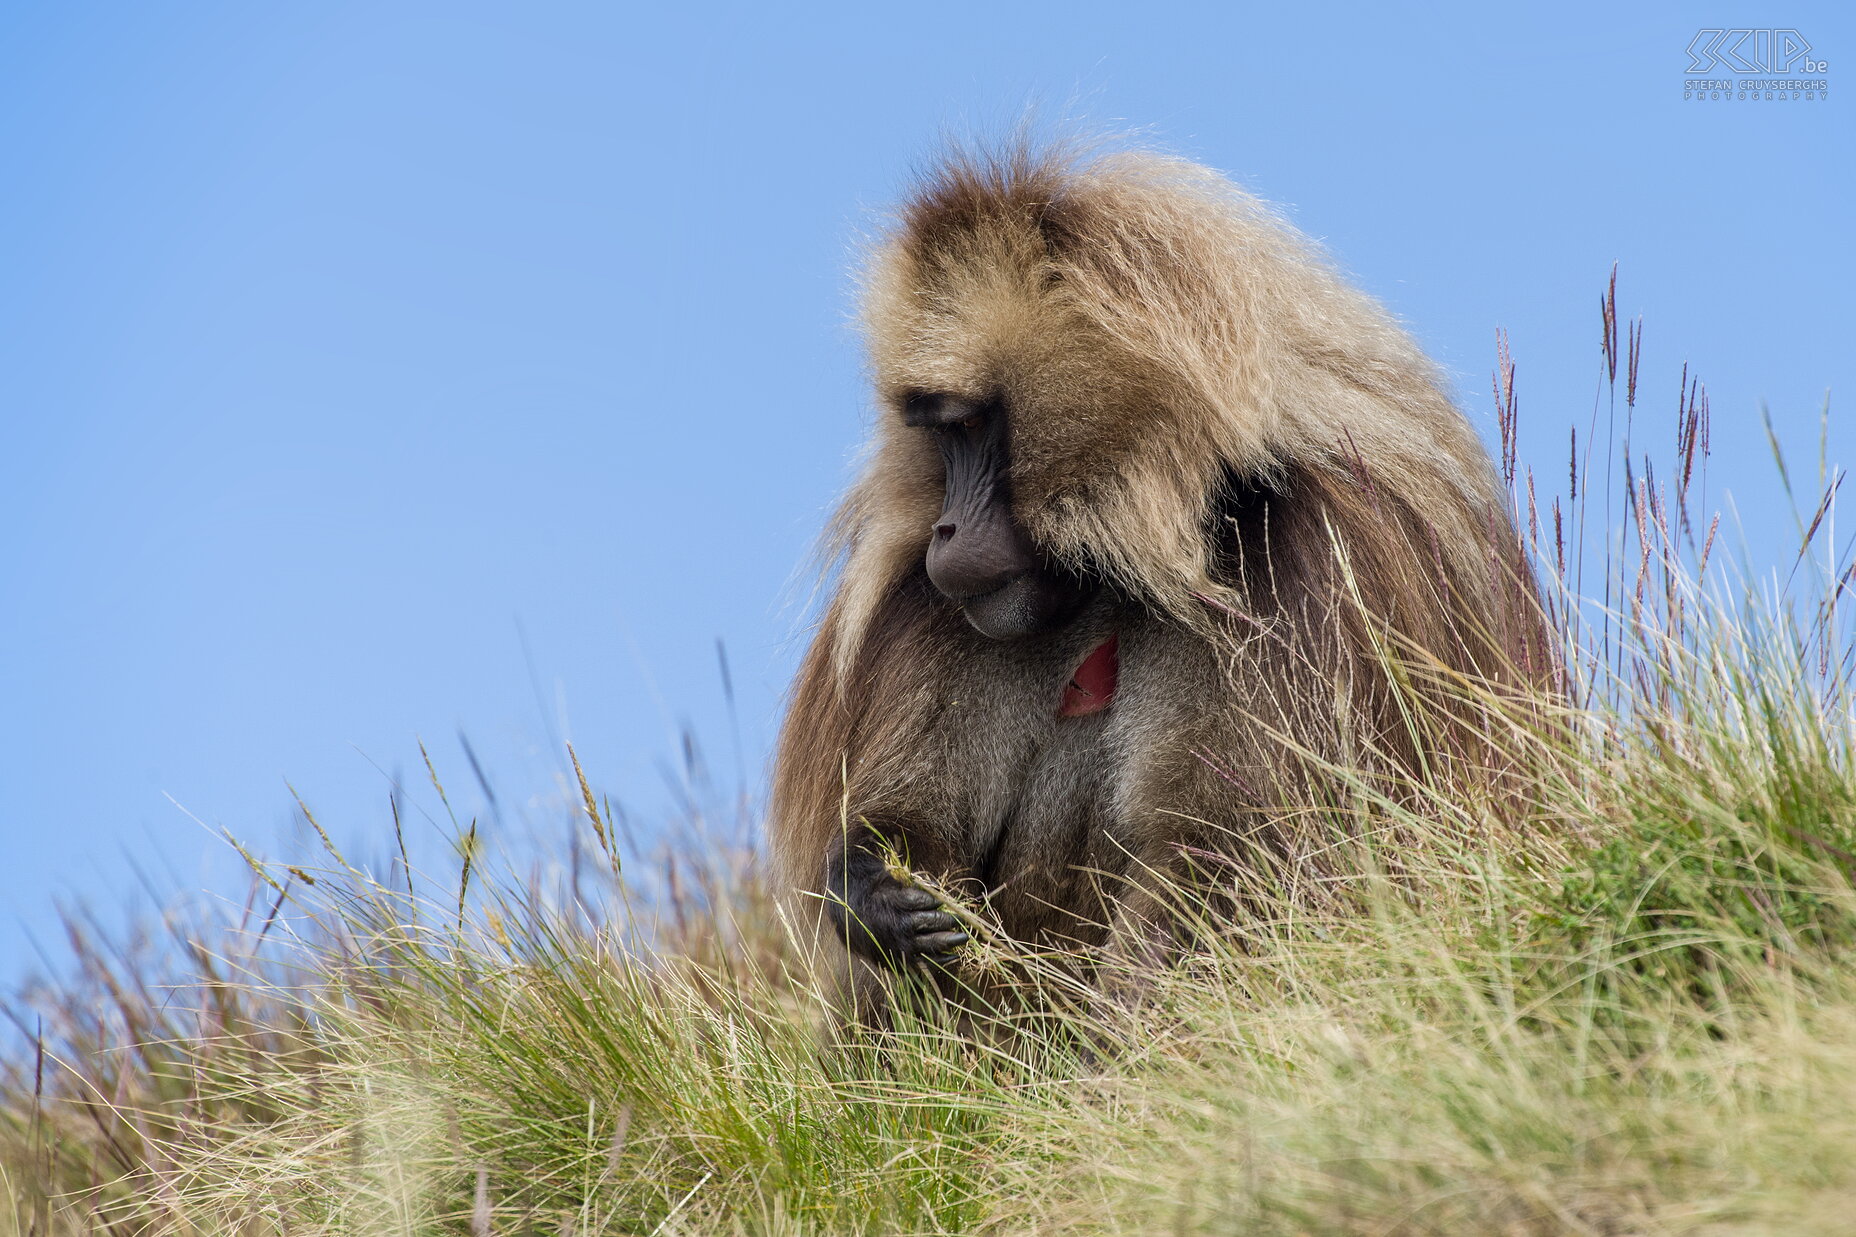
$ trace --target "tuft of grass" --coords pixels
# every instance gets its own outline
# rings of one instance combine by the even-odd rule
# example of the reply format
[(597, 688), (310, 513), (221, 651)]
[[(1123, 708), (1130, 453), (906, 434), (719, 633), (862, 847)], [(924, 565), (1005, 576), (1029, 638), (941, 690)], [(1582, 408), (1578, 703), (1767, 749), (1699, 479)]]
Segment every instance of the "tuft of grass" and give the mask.
[(1827, 549), (1839, 477), (1820, 463), (1817, 492), (1799, 498), (1799, 549), (1767, 578), (1717, 552), (1718, 520), (1696, 507), (1707, 480), (1707, 395), (1685, 370), (1665, 456), (1639, 451), (1641, 323), (1619, 323), (1614, 279), (1600, 300), (1599, 395), (1558, 496), (1520, 466), (1513, 356), (1503, 338), (1494, 388), (1507, 476), (1564, 643), (1557, 697), (1515, 703), (1461, 691), (1512, 742), (1499, 786), (1454, 774), (1392, 800), (1346, 769), (1324, 813), (1359, 874), (1315, 904), (1277, 872), (1231, 873), (1241, 921), (1202, 924), (1197, 946), (1171, 966), (1029, 956), (970, 907), (986, 972), (1048, 981), (1058, 997), (1018, 1032), (970, 1036), (949, 1011), (922, 1003), (882, 1040), (829, 1045), (822, 999), (747, 842), (720, 842), (693, 806), (690, 844), (619, 863), (625, 824), (570, 754), (564, 803), (600, 861), (557, 878), (522, 872), (456, 817), (457, 873), (429, 879), (412, 872), (394, 808), (397, 861), (384, 879), (343, 856), (318, 824), (319, 852), (277, 864), (254, 855), (251, 898), (231, 919), (172, 915), (157, 934), (117, 941), (73, 920), (74, 974), (21, 989), (6, 1005), (17, 1047), (0, 1066), (0, 1234), (928, 1234), (1844, 1234), (1856, 1199), (1856, 766), (1852, 762), (1850, 564)]

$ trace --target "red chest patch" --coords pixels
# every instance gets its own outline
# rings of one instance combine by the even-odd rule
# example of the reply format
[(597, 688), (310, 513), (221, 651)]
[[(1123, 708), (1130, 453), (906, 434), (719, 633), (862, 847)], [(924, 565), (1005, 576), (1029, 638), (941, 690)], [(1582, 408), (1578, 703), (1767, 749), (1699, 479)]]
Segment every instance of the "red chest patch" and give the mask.
[(1074, 672), (1064, 691), (1057, 714), (1061, 717), (1085, 716), (1103, 711), (1112, 703), (1118, 680), (1118, 637), (1112, 636), (1091, 651)]

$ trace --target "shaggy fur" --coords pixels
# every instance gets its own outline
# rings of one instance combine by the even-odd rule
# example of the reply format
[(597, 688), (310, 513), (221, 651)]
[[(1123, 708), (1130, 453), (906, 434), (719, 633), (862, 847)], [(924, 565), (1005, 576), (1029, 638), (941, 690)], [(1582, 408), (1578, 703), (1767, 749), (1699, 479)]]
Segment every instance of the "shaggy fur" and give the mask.
[[(1491, 460), (1412, 340), (1263, 205), (1204, 167), (1143, 152), (1085, 156), (1026, 150), (952, 157), (921, 183), (868, 268), (863, 313), (881, 412), (868, 465), (832, 525), (842, 565), (837, 588), (799, 677), (776, 761), (771, 848), (789, 888), (819, 891), (827, 855), (867, 822), (920, 869), (974, 882), (1014, 938), (1100, 944), (1114, 922), (1157, 917), (1141, 874), (1178, 874), (1183, 854), (1212, 853), (1246, 864), (1298, 856), (1297, 808), (1313, 801), (1308, 756), (1411, 778), (1440, 751), (1474, 762), (1484, 745), (1477, 720), (1446, 704), (1416, 721), (1392, 666), (1418, 666), (1420, 681), (1522, 685), (1542, 679), (1551, 647)], [(942, 503), (942, 460), (924, 432), (901, 424), (903, 401), (920, 392), (944, 392), (1009, 408), (1013, 514), (1051, 558), (1106, 585), (1075, 625), (1053, 636), (999, 644), (975, 633), (925, 579), (922, 555)], [(1121, 686), (1113, 708), (1096, 717), (1056, 718), (1054, 702), (1081, 656), (1109, 633), (1121, 640)]]

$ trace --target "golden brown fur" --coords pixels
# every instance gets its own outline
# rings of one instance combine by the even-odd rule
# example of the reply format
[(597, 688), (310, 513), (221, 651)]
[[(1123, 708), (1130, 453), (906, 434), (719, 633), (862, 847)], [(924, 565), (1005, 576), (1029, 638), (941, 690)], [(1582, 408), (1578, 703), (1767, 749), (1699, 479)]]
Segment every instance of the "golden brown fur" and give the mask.
[[(1541, 676), (1551, 649), (1491, 460), (1412, 340), (1264, 206), (1207, 168), (1138, 151), (1092, 156), (1018, 149), (996, 156), (953, 156), (920, 184), (868, 268), (863, 313), (881, 411), (868, 464), (832, 525), (842, 565), (836, 591), (800, 673), (777, 757), (771, 844), (785, 886), (818, 892), (827, 851), (866, 820), (902, 847), (915, 867), (977, 882), (1014, 936), (1100, 943), (1107, 920), (1154, 916), (1139, 894), (1141, 872), (1178, 872), (1181, 853), (1295, 856), (1294, 813), (1312, 792), (1299, 750), (1395, 776), (1416, 775), (1437, 750), (1475, 759), (1477, 722), (1446, 709), (1415, 725), (1387, 679), (1387, 648), (1432, 674), (1518, 684)], [(1023, 643), (989, 641), (924, 579), (923, 550), (942, 501), (941, 461), (921, 431), (900, 424), (900, 404), (922, 390), (1000, 401), (1011, 409), (1011, 511), (1047, 555), (1107, 586), (1070, 631)], [(1121, 694), (1106, 715), (1055, 721), (1051, 704), (1076, 660), (1107, 631), (1121, 638)]]

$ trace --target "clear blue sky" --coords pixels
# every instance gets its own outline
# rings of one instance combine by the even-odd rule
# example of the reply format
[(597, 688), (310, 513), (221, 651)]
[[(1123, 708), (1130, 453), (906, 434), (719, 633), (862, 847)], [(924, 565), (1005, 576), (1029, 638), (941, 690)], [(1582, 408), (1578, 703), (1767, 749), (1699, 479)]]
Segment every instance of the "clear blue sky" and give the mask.
[[(506, 831), (557, 820), (559, 742), (572, 738), (599, 786), (649, 818), (669, 810), (663, 775), (684, 718), (734, 767), (713, 642), (724, 638), (734, 660), (745, 767), (762, 768), (807, 609), (800, 569), (869, 415), (849, 313), (854, 247), (941, 133), (1004, 130), (1034, 101), (1045, 116), (1140, 128), (1284, 205), (1449, 366), (1485, 431), (1495, 327), (1514, 337), (1530, 455), (1557, 470), (1566, 426), (1592, 408), (1598, 291), (1616, 259), (1625, 314), (1645, 314), (1648, 432), (1663, 435), (1684, 360), (1709, 382), (1716, 417), (1714, 479), (1739, 493), (1757, 545), (1779, 529), (1757, 412), (1763, 400), (1804, 450), (1827, 390), (1847, 402), (1856, 365), (1856, 153), (1850, 8), (1826, 3), (1578, 6), (1021, 5), (212, 4), (6, 6), (0, 27), (0, 843), (0, 977), (26, 966), (57, 894), (117, 907), (146, 868), (158, 889), (238, 888), (236, 865), (188, 813), (273, 849), (288, 833), (287, 779), (358, 849), (385, 849), (387, 772), (416, 770), (423, 735), (466, 814), (481, 806), (455, 736), (466, 730), (502, 797)], [(1831, 98), (1813, 103), (1683, 103), (1685, 49), (1703, 24), (1796, 27), (1830, 65)], [(1833, 401), (1832, 456), (1851, 459), (1845, 414)]]

